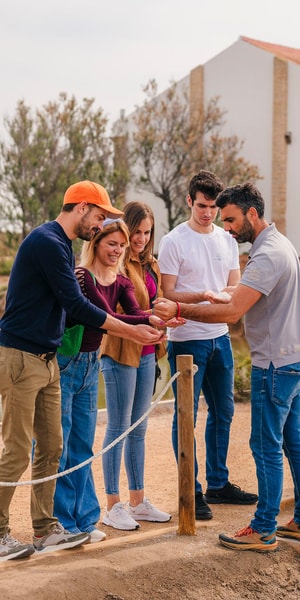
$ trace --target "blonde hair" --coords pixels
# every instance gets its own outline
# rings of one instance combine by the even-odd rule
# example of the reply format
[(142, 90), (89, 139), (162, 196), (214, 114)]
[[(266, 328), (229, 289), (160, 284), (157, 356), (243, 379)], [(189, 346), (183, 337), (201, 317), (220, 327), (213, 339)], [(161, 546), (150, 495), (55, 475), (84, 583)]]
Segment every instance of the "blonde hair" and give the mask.
[[(97, 246), (100, 241), (109, 235), (118, 231), (123, 234), (126, 243), (126, 247), (130, 246), (129, 245), (129, 233), (128, 228), (124, 221), (119, 219), (115, 220), (107, 219), (107, 222), (104, 221), (103, 229), (97, 233), (92, 240), (84, 242), (82, 247), (79, 266), (89, 269), (92, 265), (94, 261)], [(117, 266), (118, 269), (120, 269), (120, 262)]]

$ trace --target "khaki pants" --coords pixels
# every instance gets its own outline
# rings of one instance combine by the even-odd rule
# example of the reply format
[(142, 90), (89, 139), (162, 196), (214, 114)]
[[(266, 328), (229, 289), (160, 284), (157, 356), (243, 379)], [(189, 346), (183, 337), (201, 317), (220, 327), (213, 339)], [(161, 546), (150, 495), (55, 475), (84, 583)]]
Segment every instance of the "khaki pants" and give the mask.
[[(48, 362), (30, 353), (11, 348), (0, 346), (0, 393), (2, 397), (2, 438), (4, 446), (0, 460), (0, 536), (10, 531), (9, 524), (9, 507), (16, 487), (1, 486), (1, 482), (17, 482), (28, 466), (32, 452), (32, 440), (36, 440), (32, 470), (32, 479), (41, 479), (57, 473), (62, 447), (60, 375), (56, 358)], [(55, 479), (48, 482), (33, 485), (31, 489), (31, 515), (34, 534), (41, 535), (48, 533), (51, 527), (57, 520), (53, 515), (53, 499), (56, 483)]]

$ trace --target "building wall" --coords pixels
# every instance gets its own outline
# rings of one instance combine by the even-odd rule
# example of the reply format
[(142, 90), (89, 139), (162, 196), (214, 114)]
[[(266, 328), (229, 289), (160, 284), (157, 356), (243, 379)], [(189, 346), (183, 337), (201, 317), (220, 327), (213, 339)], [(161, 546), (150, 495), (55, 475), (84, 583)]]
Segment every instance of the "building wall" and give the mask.
[[(219, 96), (219, 106), (226, 111), (222, 133), (225, 137), (235, 135), (244, 142), (241, 154), (247, 161), (258, 166), (261, 177), (257, 184), (266, 202), (266, 219), (270, 221), (274, 219), (279, 229), (289, 237), (300, 255), (300, 238), (299, 234), (300, 208), (297, 173), (299, 169), (300, 145), (300, 121), (299, 117), (300, 95), (300, 66), (294, 63), (277, 59), (273, 54), (240, 39), (201, 67), (197, 67), (177, 84), (179, 90), (187, 90), (190, 96), (192, 118), (197, 108), (197, 103), (207, 105), (208, 101), (215, 96)], [(141, 200), (150, 204), (153, 208), (156, 220), (156, 249), (162, 235), (166, 232), (166, 215), (162, 201), (153, 197), (150, 193), (139, 192), (131, 187), (126, 192), (126, 200)], [(286, 143), (285, 136), (286, 131), (291, 131), (292, 137), (290, 145)]]
[(241, 154), (251, 163), (258, 165), (260, 173), (263, 179), (259, 180), (258, 185), (266, 201), (266, 217), (270, 218), (271, 212), (272, 132), (273, 56), (240, 40), (205, 64), (204, 84), (205, 88), (205, 103), (213, 96), (219, 96), (219, 105), (226, 110), (223, 132), (226, 136), (237, 135), (244, 143)]
[(287, 147), (287, 198), (286, 227), (286, 234), (296, 248), (300, 257), (300, 237), (299, 233), (300, 225), (300, 193), (298, 175), (300, 172), (300, 120), (299, 116), (300, 98), (300, 66), (293, 63), (288, 63), (288, 112), (287, 127), (291, 134), (291, 142)]
[(273, 127), (272, 150), (272, 205), (271, 220), (275, 222), (280, 232), (286, 235), (286, 196), (287, 174), (287, 143), (286, 139), (287, 125), (288, 81), (288, 66), (287, 62), (274, 57), (273, 70)]

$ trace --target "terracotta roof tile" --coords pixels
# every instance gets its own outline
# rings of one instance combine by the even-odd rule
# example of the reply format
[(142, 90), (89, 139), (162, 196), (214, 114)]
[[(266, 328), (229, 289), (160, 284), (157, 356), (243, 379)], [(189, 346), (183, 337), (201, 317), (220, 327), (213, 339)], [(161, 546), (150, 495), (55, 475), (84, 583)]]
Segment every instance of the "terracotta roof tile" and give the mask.
[(300, 49), (297, 49), (284, 46), (252, 39), (241, 35), (240, 39), (245, 42), (249, 43), (259, 48), (271, 53), (280, 59), (294, 62), (300, 65)]

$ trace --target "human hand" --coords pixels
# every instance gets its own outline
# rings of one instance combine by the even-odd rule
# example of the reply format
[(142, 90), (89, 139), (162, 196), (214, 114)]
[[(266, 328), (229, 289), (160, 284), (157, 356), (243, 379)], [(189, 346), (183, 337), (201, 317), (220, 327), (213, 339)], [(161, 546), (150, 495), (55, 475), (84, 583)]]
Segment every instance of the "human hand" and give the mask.
[(177, 316), (178, 308), (177, 303), (172, 301), (165, 298), (157, 298), (153, 303), (154, 314), (159, 317), (165, 322)]
[(162, 320), (157, 316), (153, 314), (152, 314), (150, 315), (149, 316), (149, 322), (151, 326), (159, 328), (165, 328), (166, 326), (164, 321)]
[(155, 328), (148, 325), (139, 324), (139, 325), (132, 326), (132, 340), (140, 344), (147, 345), (155, 345), (167, 340), (167, 337), (164, 330), (159, 330)]
[(230, 285), (232, 286), (227, 286), (224, 288), (223, 288), (222, 292), (226, 292), (232, 296), (232, 295), (237, 288), (237, 285)]
[(185, 319), (182, 317), (174, 317), (164, 322), (164, 326), (167, 327), (171, 328), (175, 328), (179, 326), (183, 325), (186, 323), (186, 319)]
[(212, 290), (207, 290), (205, 293), (205, 299), (209, 301), (210, 303), (214, 303), (219, 304), (217, 303), (225, 304), (229, 303), (231, 299), (231, 296), (228, 292), (224, 291), (219, 292), (219, 293), (211, 291)]
[(165, 327), (175, 328), (182, 325), (186, 323), (185, 319), (181, 317), (174, 317), (165, 321), (162, 320), (157, 316), (153, 314), (149, 317), (149, 323), (153, 326), (159, 328), (167, 328)]

